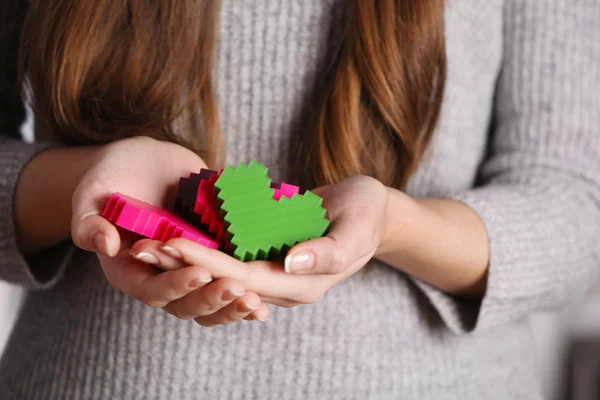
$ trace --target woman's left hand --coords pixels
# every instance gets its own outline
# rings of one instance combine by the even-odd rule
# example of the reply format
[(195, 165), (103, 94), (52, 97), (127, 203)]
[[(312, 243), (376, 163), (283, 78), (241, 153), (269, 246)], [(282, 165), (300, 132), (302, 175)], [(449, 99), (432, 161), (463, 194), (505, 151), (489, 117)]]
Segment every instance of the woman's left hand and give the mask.
[[(232, 278), (242, 283), (249, 290), (258, 294), (264, 302), (286, 307), (314, 303), (333, 286), (357, 272), (373, 257), (380, 244), (384, 234), (385, 219), (388, 192), (383, 184), (372, 178), (364, 176), (357, 176), (343, 180), (339, 183), (318, 188), (313, 192), (323, 197), (323, 206), (327, 211), (327, 216), (331, 223), (330, 228), (326, 236), (301, 243), (291, 248), (285, 260), (285, 266), (273, 262), (259, 261), (243, 263), (222, 252), (212, 250), (183, 239), (173, 239), (166, 244), (169, 249), (169, 257), (175, 256), (185, 265), (201, 266), (207, 269), (213, 278)], [(137, 250), (147, 252), (159, 247), (148, 241)], [(165, 260), (164, 254), (157, 259)]]

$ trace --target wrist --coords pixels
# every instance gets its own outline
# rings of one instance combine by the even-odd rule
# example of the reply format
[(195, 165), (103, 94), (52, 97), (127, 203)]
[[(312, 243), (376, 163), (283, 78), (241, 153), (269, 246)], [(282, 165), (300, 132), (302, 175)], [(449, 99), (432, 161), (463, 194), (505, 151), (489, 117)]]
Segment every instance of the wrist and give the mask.
[(479, 296), (484, 293), (489, 259), (489, 245), (485, 228), (477, 214), (464, 204), (445, 199), (421, 198), (412, 198), (394, 189), (390, 189), (385, 221), (384, 235), (378, 250), (375, 256), (393, 267), (449, 293), (470, 296)]
[(384, 259), (393, 254), (395, 259), (402, 263), (402, 260), (410, 258), (408, 253), (415, 247), (411, 245), (410, 241), (415, 238), (415, 233), (413, 228), (419, 224), (419, 220), (424, 211), (422, 206), (413, 198), (393, 188), (386, 187), (387, 198), (383, 232), (381, 240), (374, 257), (380, 259)]

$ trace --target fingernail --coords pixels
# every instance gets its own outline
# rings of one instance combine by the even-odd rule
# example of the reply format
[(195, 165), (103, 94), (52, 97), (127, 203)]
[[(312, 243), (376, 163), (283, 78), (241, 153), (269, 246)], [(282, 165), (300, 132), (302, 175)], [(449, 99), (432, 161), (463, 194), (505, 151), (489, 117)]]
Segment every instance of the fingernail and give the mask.
[(242, 291), (242, 292), (234, 290), (227, 290), (223, 295), (222, 297), (223, 301), (231, 301), (237, 298), (242, 296), (245, 292)]
[(264, 317), (255, 317), (255, 319), (262, 322), (266, 322), (268, 320), (268, 316)]
[(211, 282), (212, 280), (212, 278), (195, 278), (191, 280), (189, 284), (190, 287), (196, 288)]
[(167, 245), (159, 247), (161, 250), (172, 257), (180, 259), (182, 256), (180, 252), (176, 249), (170, 246), (165, 246)]
[(260, 304), (254, 304), (242, 303), (238, 308), (238, 312), (242, 313), (246, 313), (252, 311), (253, 311), (259, 308)]
[(285, 270), (287, 273), (291, 273), (299, 271), (306, 270), (313, 268), (315, 258), (312, 252), (306, 251), (302, 251), (300, 252), (291, 254), (286, 257), (285, 262)]
[(149, 253), (145, 252), (141, 252), (134, 255), (134, 258), (148, 264), (158, 264), (158, 258), (153, 255)]
[(112, 255), (110, 252), (110, 247), (109, 242), (107, 236), (102, 233), (98, 232), (93, 237), (93, 242), (98, 252), (108, 255), (112, 257)]

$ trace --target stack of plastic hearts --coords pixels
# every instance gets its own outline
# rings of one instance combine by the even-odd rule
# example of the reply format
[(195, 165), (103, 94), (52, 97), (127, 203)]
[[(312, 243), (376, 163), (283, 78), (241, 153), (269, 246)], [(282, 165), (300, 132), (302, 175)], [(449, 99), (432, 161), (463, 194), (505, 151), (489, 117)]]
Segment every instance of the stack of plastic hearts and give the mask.
[(102, 215), (120, 227), (141, 235), (163, 241), (178, 237), (186, 238), (211, 248), (218, 248), (231, 254), (239, 260), (274, 259), (296, 243), (322, 236), (330, 225), (322, 205), (322, 199), (310, 191), (300, 194), (299, 187), (285, 183), (272, 183), (268, 177), (266, 167), (254, 161), (248, 165), (242, 164), (236, 167), (229, 166), (220, 171), (204, 169), (180, 179), (173, 213), (118, 193), (113, 194)]

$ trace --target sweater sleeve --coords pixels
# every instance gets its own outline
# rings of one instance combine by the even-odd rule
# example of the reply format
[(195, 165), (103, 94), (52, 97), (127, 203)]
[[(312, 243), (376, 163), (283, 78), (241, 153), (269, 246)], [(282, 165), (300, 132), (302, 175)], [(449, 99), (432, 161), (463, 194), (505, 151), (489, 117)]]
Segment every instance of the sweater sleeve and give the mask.
[(1, 1), (0, 6), (0, 279), (30, 288), (43, 288), (53, 284), (58, 278), (72, 252), (72, 244), (65, 243), (42, 252), (26, 256), (19, 251), (16, 241), (13, 203), (17, 182), (21, 172), (27, 163), (37, 154), (51, 145), (47, 143), (27, 144), (20, 139), (20, 126), (25, 117), (25, 109), (21, 98), (17, 72), (17, 52), (19, 36), (18, 34), (25, 10), (26, 1)]
[(480, 184), (475, 189), (449, 196), (469, 206), (478, 213), (487, 228), (491, 253), (486, 293), (480, 302), (470, 303), (456, 299), (422, 282), (417, 282), (450, 330), (459, 334), (490, 328), (526, 317), (536, 311), (560, 307), (581, 297), (600, 273), (600, 100), (600, 3), (596, 0), (506, 0), (504, 15), (504, 60), (498, 83), (489, 154), (481, 167)]

